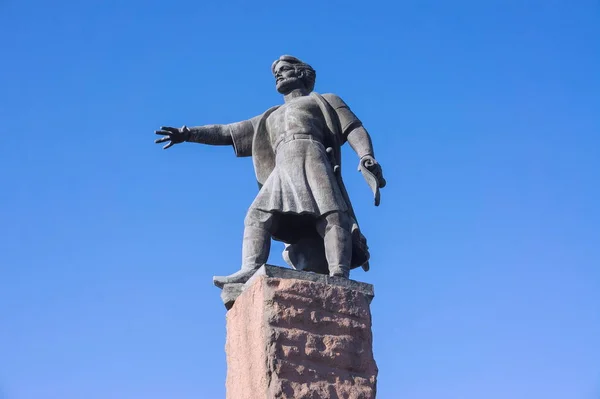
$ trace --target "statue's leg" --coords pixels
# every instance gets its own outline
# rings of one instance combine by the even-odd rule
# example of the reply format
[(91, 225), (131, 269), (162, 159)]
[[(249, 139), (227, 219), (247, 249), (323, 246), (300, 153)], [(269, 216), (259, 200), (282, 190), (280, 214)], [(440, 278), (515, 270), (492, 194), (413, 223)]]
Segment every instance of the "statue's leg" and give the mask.
[(235, 283), (244, 283), (262, 266), (266, 263), (269, 255), (271, 242), (271, 232), (278, 218), (277, 214), (262, 211), (254, 209), (250, 209), (247, 214), (244, 224), (245, 224), (242, 248), (242, 265), (240, 270), (228, 276), (214, 276), (213, 281), (216, 286), (221, 287), (226, 284)]
[(278, 218), (276, 214), (258, 210), (250, 209), (245, 219), (245, 225), (242, 249), (242, 270), (255, 270), (261, 267), (267, 262), (271, 244), (271, 234)]
[(317, 222), (317, 229), (320, 235), (324, 238), (325, 253), (329, 269), (330, 276), (338, 276), (348, 278), (349, 276), (352, 254), (351, 221), (347, 214), (342, 212), (331, 212), (319, 218)]

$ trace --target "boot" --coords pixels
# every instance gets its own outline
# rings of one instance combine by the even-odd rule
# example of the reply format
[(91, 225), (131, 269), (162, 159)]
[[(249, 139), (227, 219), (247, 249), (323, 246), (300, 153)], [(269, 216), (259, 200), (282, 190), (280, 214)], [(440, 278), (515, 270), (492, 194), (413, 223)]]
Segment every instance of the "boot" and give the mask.
[(240, 270), (228, 276), (213, 276), (213, 284), (221, 289), (226, 284), (242, 284), (246, 282), (253, 276), (256, 271), (266, 263), (270, 251), (271, 239), (271, 235), (267, 230), (255, 226), (247, 225), (245, 228), (242, 249), (242, 266)]
[(329, 272), (330, 276), (349, 278), (350, 269), (350, 265), (352, 257), (352, 240), (351, 233), (345, 229), (339, 226), (331, 226), (326, 230), (324, 237), (325, 252), (328, 264)]
[(247, 269), (243, 268), (236, 272), (227, 276), (213, 276), (213, 284), (218, 287), (223, 288), (227, 284), (242, 284), (248, 281), (252, 277), (259, 267), (253, 269)]
[(338, 265), (337, 266), (329, 268), (329, 275), (332, 277), (342, 277), (348, 279), (349, 279), (350, 270), (349, 267)]

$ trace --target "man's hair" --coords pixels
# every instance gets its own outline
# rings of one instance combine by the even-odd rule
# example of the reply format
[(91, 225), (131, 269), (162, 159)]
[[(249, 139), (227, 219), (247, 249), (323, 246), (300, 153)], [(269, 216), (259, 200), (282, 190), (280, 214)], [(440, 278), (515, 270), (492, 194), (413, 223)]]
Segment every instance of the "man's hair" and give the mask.
[(313, 91), (315, 84), (316, 76), (316, 72), (310, 65), (303, 62), (299, 59), (295, 57), (288, 55), (282, 55), (278, 59), (274, 61), (271, 68), (274, 75), (275, 69), (278, 63), (282, 61), (285, 61), (293, 65), (296, 71), (303, 72), (302, 77), (302, 81), (305, 86), (309, 91)]

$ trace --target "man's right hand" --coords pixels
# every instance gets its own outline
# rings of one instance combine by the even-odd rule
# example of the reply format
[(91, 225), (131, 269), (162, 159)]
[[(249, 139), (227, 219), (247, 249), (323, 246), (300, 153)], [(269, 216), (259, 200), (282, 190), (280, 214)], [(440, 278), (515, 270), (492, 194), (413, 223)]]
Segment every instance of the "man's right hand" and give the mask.
[(155, 143), (161, 143), (169, 141), (162, 149), (169, 149), (172, 145), (186, 141), (190, 135), (190, 131), (185, 125), (181, 128), (167, 127), (163, 126), (160, 130), (155, 131), (155, 134), (165, 136), (155, 140)]

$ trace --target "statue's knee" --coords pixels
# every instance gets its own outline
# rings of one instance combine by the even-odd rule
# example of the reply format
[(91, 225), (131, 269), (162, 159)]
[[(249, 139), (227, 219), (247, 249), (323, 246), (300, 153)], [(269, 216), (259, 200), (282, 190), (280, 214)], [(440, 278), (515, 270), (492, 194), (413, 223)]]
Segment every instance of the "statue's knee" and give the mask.
[(344, 212), (333, 212), (326, 215), (325, 218), (326, 230), (331, 226), (336, 226), (341, 228), (347, 231), (351, 231), (351, 226), (350, 217)]
[(272, 224), (273, 214), (266, 212), (254, 209), (250, 209), (247, 213), (244, 222), (244, 226), (249, 226), (256, 227), (268, 230)]

